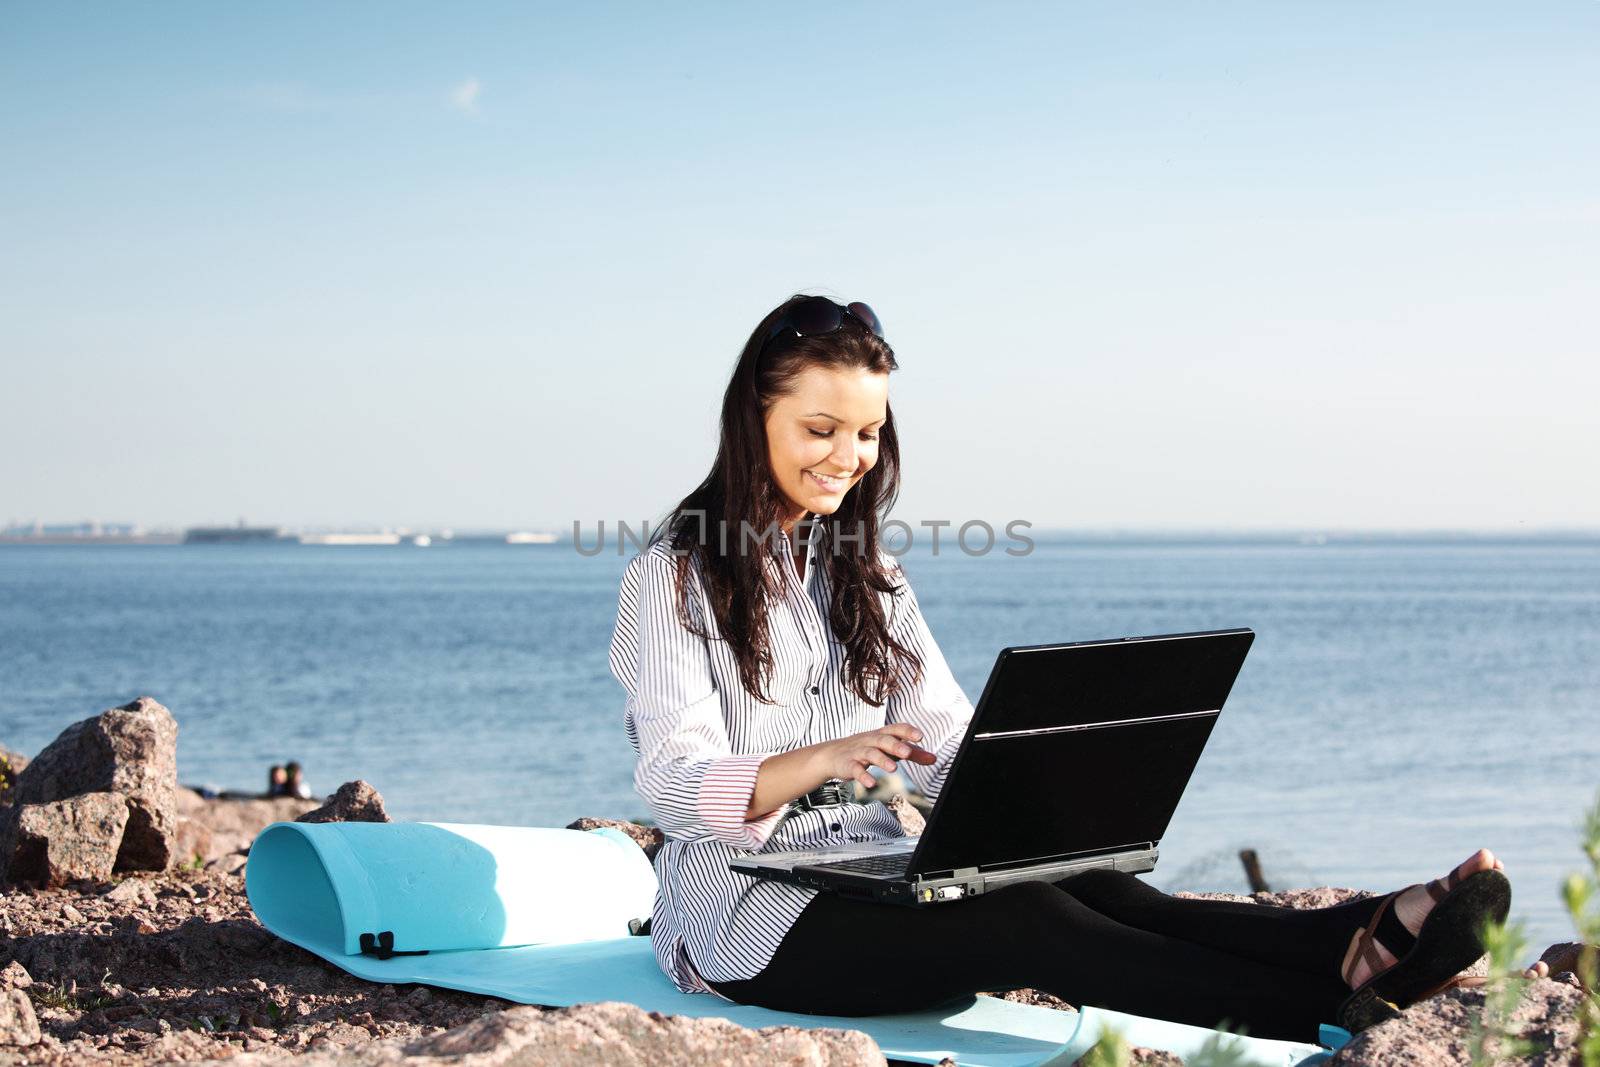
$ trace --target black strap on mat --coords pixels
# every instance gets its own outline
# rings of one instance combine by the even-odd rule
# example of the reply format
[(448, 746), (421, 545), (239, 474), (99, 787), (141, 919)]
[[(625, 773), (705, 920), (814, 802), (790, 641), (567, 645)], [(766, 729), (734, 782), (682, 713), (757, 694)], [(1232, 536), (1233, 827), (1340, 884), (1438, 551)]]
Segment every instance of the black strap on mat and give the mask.
[(376, 934), (365, 932), (359, 934), (360, 954), (376, 956), (377, 958), (386, 960), (394, 956), (428, 954), (428, 950), (394, 950), (394, 933), (390, 931), (382, 931)]

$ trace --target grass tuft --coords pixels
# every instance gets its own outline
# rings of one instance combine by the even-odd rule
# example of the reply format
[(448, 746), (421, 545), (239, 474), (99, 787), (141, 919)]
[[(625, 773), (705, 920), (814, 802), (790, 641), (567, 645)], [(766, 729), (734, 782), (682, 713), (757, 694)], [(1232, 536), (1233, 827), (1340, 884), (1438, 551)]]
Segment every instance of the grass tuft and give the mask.
[(1600, 907), (1595, 903), (1600, 896), (1600, 794), (1593, 805), (1585, 814), (1581, 823), (1583, 851), (1588, 863), (1589, 871), (1569, 874), (1562, 887), (1564, 902), (1581, 946), (1576, 972), (1587, 993), (1580, 1009), (1577, 1049), (1584, 1067), (1600, 1067), (1600, 1003), (1596, 1000), (1600, 991), (1600, 963), (1597, 959), (1596, 945), (1600, 943)]

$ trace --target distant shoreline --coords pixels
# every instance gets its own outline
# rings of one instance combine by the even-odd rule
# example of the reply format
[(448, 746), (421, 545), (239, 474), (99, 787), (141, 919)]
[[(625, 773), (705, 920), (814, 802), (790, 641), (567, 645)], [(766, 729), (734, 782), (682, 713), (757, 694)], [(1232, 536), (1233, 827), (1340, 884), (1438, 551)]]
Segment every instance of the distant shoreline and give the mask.
[[(1555, 546), (1600, 547), (1600, 530), (1554, 529), (1519, 532), (1488, 530), (1189, 530), (1032, 530), (1027, 534), (1036, 544), (1093, 547), (1155, 547), (1216, 546), (1289, 547), (1412, 546), (1551, 547)], [(102, 546), (265, 547), (403, 548), (417, 548), (410, 533), (384, 543), (355, 534), (347, 544), (322, 539), (331, 535), (308, 535), (303, 543), (296, 534), (270, 539), (211, 542), (187, 541), (182, 531), (124, 535), (86, 534), (0, 535), (0, 546)], [(566, 535), (534, 541), (514, 532), (489, 532), (429, 538), (428, 548), (437, 549), (455, 545), (525, 549), (530, 546), (571, 548), (574, 541)], [(942, 530), (941, 553), (960, 554), (953, 531)], [(603, 543), (608, 550), (616, 547), (616, 537), (608, 536)], [(915, 551), (924, 551), (928, 537), (922, 536)]]

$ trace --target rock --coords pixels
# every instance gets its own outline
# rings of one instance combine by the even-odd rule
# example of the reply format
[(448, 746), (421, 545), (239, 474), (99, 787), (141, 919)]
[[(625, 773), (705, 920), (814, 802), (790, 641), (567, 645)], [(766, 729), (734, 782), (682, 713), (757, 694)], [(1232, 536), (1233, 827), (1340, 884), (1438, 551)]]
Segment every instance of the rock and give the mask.
[(44, 886), (61, 885), (75, 879), (107, 879), (112, 873), (131, 813), (124, 796), (110, 792), (92, 792), (51, 803), (27, 804), (7, 809), (0, 817), (0, 876), (14, 882), (29, 882)]
[[(1141, 1065), (1141, 1067), (1184, 1067), (1184, 1062), (1181, 1057), (1169, 1052), (1137, 1046), (1132, 1046), (1127, 1048), (1128, 1058), (1122, 1062), (1126, 1065)], [(1083, 1067), (1088, 1057), (1082, 1057), (1073, 1061), (1072, 1067)]]
[(295, 821), (310, 823), (349, 822), (387, 822), (391, 821), (385, 810), (382, 798), (375, 788), (362, 779), (342, 784), (322, 806), (298, 816)]
[(176, 856), (176, 724), (166, 707), (146, 696), (130, 703), (71, 725), (34, 758), (18, 776), (12, 793), (12, 811), (27, 805), (48, 804), (91, 793), (111, 793), (123, 796), (128, 813), (114, 869), (166, 870)]
[[(530, 1006), (514, 1006), (444, 1032), (419, 1038), (362, 1042), (352, 1033), (343, 1047), (327, 1048), (320, 1037), (310, 1052), (292, 1057), (298, 1067), (491, 1067), (531, 1064), (553, 1067), (694, 1067), (713, 1062), (721, 1067), (764, 1067), (773, 1063), (804, 1064), (810, 1067), (881, 1067), (887, 1062), (873, 1041), (860, 1031), (777, 1027), (749, 1030), (723, 1019), (669, 1016), (614, 1001), (552, 1011)], [(287, 1062), (283, 1053), (247, 1053), (231, 1059), (232, 1067), (260, 1067)], [(329, 1032), (327, 1046), (340, 1041)]]
[(1049, 1008), (1053, 1010), (1075, 1010), (1073, 1005), (1052, 994), (1032, 988), (1021, 988), (1013, 990), (995, 993), (983, 993), (979, 995), (996, 997), (1000, 999), (1016, 1003)]
[(255, 798), (205, 798), (191, 788), (181, 787), (176, 791), (179, 820), (179, 838), (178, 865), (190, 865), (198, 855), (201, 866), (245, 851), (258, 833), (273, 822), (293, 820), (320, 807), (321, 801), (293, 797)]
[(138, 878), (126, 878), (102, 896), (106, 901), (131, 907), (141, 906), (156, 907), (155, 894), (147, 882)]
[[(1454, 989), (1411, 1006), (1402, 1016), (1361, 1032), (1330, 1061), (1330, 1067), (1390, 1067), (1401, 1064), (1417, 1067), (1467, 1067), (1471, 1062), (1468, 1044), (1473, 1021), (1483, 1018), (1484, 989)], [(1511, 1018), (1511, 1025), (1534, 1039), (1540, 1051), (1531, 1062), (1550, 1065), (1575, 1062), (1575, 1043), (1578, 1031), (1577, 1011), (1585, 996), (1578, 989), (1547, 978), (1529, 982)]]
[(1219, 900), (1297, 908), (1322, 908), (1373, 895), (1370, 891), (1335, 887), (1318, 887), (1314, 888), (1287, 890), (1275, 893), (1262, 892), (1247, 896), (1228, 893), (1205, 893), (1175, 892), (1173, 896), (1187, 898)]
[(1150, 1067), (1184, 1067), (1184, 1062), (1181, 1057), (1169, 1052), (1135, 1046), (1130, 1048), (1130, 1064), (1137, 1065), (1150, 1065)]
[(906, 794), (891, 795), (884, 804), (896, 817), (907, 836), (918, 836), (924, 831), (926, 824), (925, 816), (913, 805)]
[(557, 1064), (611, 1064), (662, 1067), (699, 1065), (711, 1061), (731, 1065), (764, 1065), (774, 1063), (884, 1065), (885, 1059), (872, 1040), (859, 1031), (772, 1026), (752, 1031), (722, 1019), (667, 1016), (622, 1003), (602, 1002), (554, 1012), (518, 1006), (446, 1033), (414, 1042), (405, 1050), (412, 1055), (457, 1056), (463, 1052), (521, 1046), (517, 1060)]
[(584, 831), (601, 828), (612, 828), (619, 829), (628, 834), (652, 860), (664, 840), (664, 833), (659, 828), (643, 826), (635, 823), (604, 818), (582, 817), (567, 825), (568, 829)]
[(178, 865), (191, 865), (197, 862), (203, 864), (213, 858), (213, 833), (211, 827), (204, 822), (191, 817), (180, 815), (178, 819), (175, 846), (175, 853)]
[(20, 962), (12, 960), (4, 968), (0, 968), (0, 991), (26, 988), (34, 984), (31, 976)]
[(37, 1044), (41, 1039), (41, 1032), (30, 997), (21, 989), (11, 989), (0, 993), (0, 1046), (29, 1046)]

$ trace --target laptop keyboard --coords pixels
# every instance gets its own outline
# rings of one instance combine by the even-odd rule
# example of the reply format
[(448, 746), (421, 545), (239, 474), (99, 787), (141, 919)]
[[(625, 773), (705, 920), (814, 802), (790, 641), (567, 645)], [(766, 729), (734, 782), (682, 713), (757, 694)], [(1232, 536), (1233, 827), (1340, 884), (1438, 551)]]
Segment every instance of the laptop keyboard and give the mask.
[(910, 858), (909, 854), (902, 853), (890, 855), (873, 856), (814, 864), (814, 868), (863, 874), (889, 876), (902, 875), (906, 872)]

